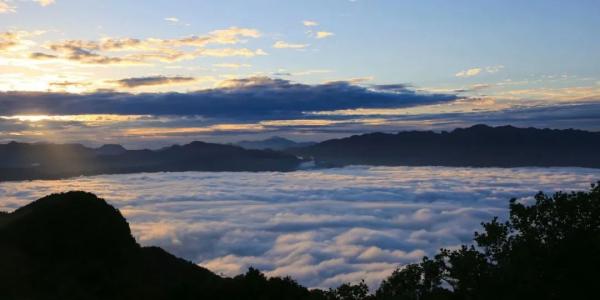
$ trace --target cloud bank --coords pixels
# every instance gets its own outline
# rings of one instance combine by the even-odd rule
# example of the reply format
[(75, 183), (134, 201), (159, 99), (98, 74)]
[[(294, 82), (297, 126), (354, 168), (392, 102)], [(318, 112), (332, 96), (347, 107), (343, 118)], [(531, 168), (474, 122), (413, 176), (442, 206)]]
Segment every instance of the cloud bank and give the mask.
[(417, 261), (424, 255), (431, 255), (441, 247), (452, 247), (471, 241), (473, 232), (480, 229), (480, 222), (495, 216), (506, 217), (508, 201), (512, 196), (526, 202), (539, 190), (583, 190), (600, 178), (600, 170), (572, 168), (471, 169), (467, 168), (351, 167), (347, 168), (283, 173), (206, 173), (200, 172), (143, 174), (85, 177), (61, 181), (44, 181), (0, 183), (0, 210), (12, 210), (49, 193), (71, 190), (93, 191), (120, 209), (129, 221), (135, 236), (143, 245), (158, 245), (177, 255), (205, 266), (218, 273), (233, 275), (243, 272), (250, 266), (258, 267), (270, 275), (293, 276), (303, 284), (314, 287), (331, 287), (344, 282), (364, 280), (373, 287), (400, 265)]
[[(210, 89), (187, 93), (134, 94), (110, 92), (103, 93), (75, 94), (27, 92), (8, 92), (0, 93), (0, 115), (47, 114), (61, 115), (88, 114), (179, 115), (195, 115), (243, 120), (262, 118), (297, 118), (303, 116), (305, 112), (363, 108), (396, 108), (449, 102), (457, 100), (459, 96), (452, 94), (424, 94), (407, 88), (390, 91), (375, 90), (343, 81), (312, 85), (296, 83), (287, 80), (264, 77), (251, 77), (251, 78), (228, 80), (222, 83), (219, 88)], [(120, 84), (132, 87), (142, 85), (163, 83), (167, 81), (191, 80), (191, 78), (146, 77), (120, 80)]]
[[(350, 115), (306, 115), (281, 118), (277, 115), (254, 116), (249, 115), (244, 118), (215, 117), (211, 118), (187, 115), (176, 116), (166, 115), (118, 115), (112, 114), (60, 115), (0, 116), (0, 142), (5, 143), (14, 140), (29, 142), (45, 141), (58, 142), (75, 142), (98, 146), (104, 143), (119, 143), (133, 149), (146, 148), (155, 148), (198, 140), (226, 143), (247, 139), (262, 139), (277, 135), (284, 136), (301, 141), (320, 140), (324, 138), (338, 138), (366, 132), (396, 132), (404, 130), (450, 130), (480, 124), (499, 126), (510, 124), (519, 127), (556, 128), (581, 128), (594, 131), (600, 130), (600, 105), (596, 103), (577, 103), (572, 105), (548, 106), (467, 113), (394, 114), (372, 111), (367, 114), (358, 110)], [(68, 81), (56, 84), (73, 84)]]

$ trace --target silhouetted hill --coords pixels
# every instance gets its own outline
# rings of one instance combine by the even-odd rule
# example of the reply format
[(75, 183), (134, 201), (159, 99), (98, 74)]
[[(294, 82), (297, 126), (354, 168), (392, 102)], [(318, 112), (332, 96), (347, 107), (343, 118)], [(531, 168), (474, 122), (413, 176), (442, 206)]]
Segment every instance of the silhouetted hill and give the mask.
[(313, 145), (317, 143), (311, 142), (297, 142), (281, 137), (274, 136), (265, 140), (249, 141), (241, 141), (234, 144), (246, 149), (251, 149), (264, 150), (268, 149), (275, 150), (283, 150), (296, 147), (305, 147)]
[[(213, 171), (292, 171), (298, 169), (302, 160), (296, 156), (315, 159), (317, 166), (373, 165), (400, 166), (509, 167), (536, 166), (542, 167), (565, 166), (600, 168), (600, 155), (596, 154), (600, 146), (600, 133), (577, 130), (558, 130), (527, 128), (516, 128), (511, 126), (495, 127), (477, 125), (469, 128), (437, 133), (430, 131), (408, 131), (395, 134), (373, 133), (325, 141), (313, 146), (286, 148), (285, 153), (272, 150), (251, 150), (236, 146), (197, 142), (184, 145), (176, 145), (157, 150), (128, 150), (119, 145), (105, 145), (97, 149), (89, 148), (79, 144), (39, 144), (16, 143), (0, 144), (0, 181), (43, 179), (57, 179), (83, 175), (114, 174), (144, 172)], [(283, 147), (291, 141), (274, 138), (272, 148)]]
[(70, 192), (47, 196), (9, 214), (0, 214), (0, 299), (297, 299), (314, 299), (310, 292), (289, 279), (274, 278), (268, 279), (252, 268), (247, 274), (232, 278), (222, 278), (203, 268), (173, 256), (157, 247), (140, 247), (131, 235), (127, 222), (117, 210), (92, 194), (83, 192)]
[(123, 146), (116, 144), (106, 144), (102, 146), (94, 150), (97, 155), (119, 155), (124, 153), (127, 151)]
[(56, 179), (84, 175), (109, 174), (144, 172), (195, 171), (294, 171), (300, 162), (295, 156), (279, 152), (262, 150), (248, 150), (235, 146), (196, 142), (181, 146), (177, 145), (158, 150), (127, 150), (119, 145), (106, 145), (96, 149), (90, 148), (77, 144), (32, 144), (11, 142), (0, 146), (0, 181), (15, 180), (48, 179)]
[(421, 166), (508, 167), (535, 166), (545, 167), (554, 166), (567, 166), (600, 168), (600, 156), (597, 151), (600, 147), (600, 133), (577, 130), (558, 130), (527, 128), (516, 128), (511, 126), (493, 127), (477, 125), (466, 129), (456, 129), (450, 132), (414, 131), (400, 132), (396, 134), (373, 133), (326, 141), (310, 147), (289, 149), (288, 152), (308, 158), (313, 157), (319, 165), (332, 166), (356, 165)]

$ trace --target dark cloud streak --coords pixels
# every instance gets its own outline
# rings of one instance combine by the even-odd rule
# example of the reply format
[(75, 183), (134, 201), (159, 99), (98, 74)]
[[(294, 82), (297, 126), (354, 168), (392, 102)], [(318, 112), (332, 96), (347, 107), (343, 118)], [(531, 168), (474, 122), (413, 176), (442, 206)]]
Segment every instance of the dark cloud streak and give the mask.
[(173, 77), (161, 76), (149, 76), (147, 77), (140, 77), (128, 78), (115, 81), (119, 86), (129, 88), (134, 88), (144, 86), (152, 86), (163, 85), (192, 82), (196, 80), (194, 77), (189, 77), (177, 76)]
[[(352, 84), (348, 82), (337, 82), (315, 85), (297, 84), (286, 80), (263, 77), (255, 77), (246, 79), (232, 80), (225, 83), (223, 87), (187, 93), (156, 93), (134, 94), (113, 92), (82, 94), (27, 92), (10, 92), (0, 93), (0, 115), (46, 114), (59, 115), (88, 114), (181, 115), (200, 115), (209, 118), (222, 118), (241, 121), (282, 118), (289, 119), (303, 117), (305, 112), (368, 108), (399, 108), (450, 102), (461, 99), (456, 94), (426, 94), (407, 89), (388, 91), (382, 91)], [(164, 81), (163, 78), (126, 79), (122, 84), (133, 86)]]

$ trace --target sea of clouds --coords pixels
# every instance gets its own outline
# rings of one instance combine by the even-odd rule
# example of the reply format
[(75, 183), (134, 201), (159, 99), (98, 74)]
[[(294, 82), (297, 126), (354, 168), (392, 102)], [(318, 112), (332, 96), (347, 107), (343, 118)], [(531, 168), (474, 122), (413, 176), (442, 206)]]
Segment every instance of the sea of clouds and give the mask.
[(75, 178), (67, 180), (0, 183), (0, 210), (10, 211), (31, 201), (51, 193), (73, 190), (83, 190), (95, 193), (120, 209), (128, 220), (134, 235), (142, 245), (156, 245), (218, 273), (230, 276), (242, 273), (252, 265), (273, 276), (291, 276), (303, 284), (312, 287), (333, 287), (345, 282), (355, 282), (363, 279), (374, 288), (399, 265), (419, 261), (423, 255), (433, 255), (440, 247), (454, 247), (472, 240), (473, 232), (480, 229), (480, 223), (495, 216), (506, 217), (508, 200), (514, 197), (527, 202), (539, 191), (553, 192), (559, 190), (587, 190), (592, 182), (600, 180), (600, 170), (577, 168), (519, 168), (511, 169), (489, 168), (401, 167), (349, 167), (336, 169), (312, 170), (285, 173), (221, 173), (199, 172), (114, 175)]

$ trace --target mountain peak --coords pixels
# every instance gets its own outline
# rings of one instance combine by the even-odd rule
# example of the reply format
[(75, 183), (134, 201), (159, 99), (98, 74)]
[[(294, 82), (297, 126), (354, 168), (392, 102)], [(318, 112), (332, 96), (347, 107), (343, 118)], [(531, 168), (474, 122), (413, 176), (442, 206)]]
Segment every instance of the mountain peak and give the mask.
[[(69, 192), (47, 196), (8, 214), (0, 213), (0, 299), (148, 299), (152, 300), (173, 299), (311, 299), (309, 291), (294, 282), (261, 278), (258, 285), (256, 279), (239, 276), (234, 279), (221, 278), (208, 270), (188, 261), (176, 257), (157, 247), (140, 247), (131, 235), (128, 224), (119, 211), (91, 193), (81, 192)], [(249, 287), (260, 287), (261, 296), (276, 293), (277, 297), (248, 296)]]
[(235, 144), (236, 145), (246, 149), (253, 149), (264, 150), (268, 149), (275, 150), (285, 150), (289, 148), (309, 146), (315, 144), (311, 142), (296, 142), (287, 138), (282, 137), (278, 136), (272, 136), (268, 138), (261, 140), (245, 141), (241, 141)]
[(280, 136), (271, 136), (271, 137), (264, 140), (265, 141), (279, 141), (292, 142), (296, 143), (294, 141)]
[[(0, 224), (0, 244), (9, 243), (20, 245), (24, 251), (41, 256), (51, 255), (55, 258), (66, 258), (81, 257), (92, 254), (107, 257), (119, 257), (123, 251), (130, 251), (138, 247), (130, 231), (128, 224), (120, 212), (93, 194), (84, 192), (69, 192), (47, 196), (25, 206), (8, 215), (4, 215)], [(53, 250), (48, 252), (48, 248)]]
[(95, 150), (96, 154), (101, 155), (119, 155), (124, 153), (128, 150), (121, 145), (117, 144), (105, 144)]

